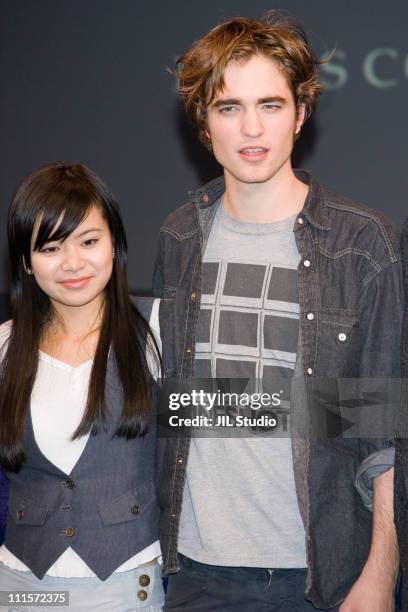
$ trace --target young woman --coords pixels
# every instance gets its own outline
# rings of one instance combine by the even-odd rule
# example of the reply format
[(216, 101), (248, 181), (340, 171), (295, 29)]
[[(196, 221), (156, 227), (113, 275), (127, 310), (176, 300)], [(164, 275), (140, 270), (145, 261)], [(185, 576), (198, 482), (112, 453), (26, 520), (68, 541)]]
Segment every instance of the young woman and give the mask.
[(8, 611), (29, 602), (20, 592), (54, 591), (53, 596), (35, 595), (33, 611), (48, 602), (62, 603), (68, 592), (70, 611), (102, 611), (161, 610), (163, 594), (159, 568), (158, 515), (154, 482), (154, 380), (150, 372), (159, 359), (156, 344), (148, 326), (130, 298), (126, 276), (126, 238), (118, 206), (102, 181), (85, 166), (54, 163), (39, 169), (23, 181), (12, 200), (7, 223), (12, 274), (11, 303), (13, 320), (0, 326), (1, 354), (0, 403), (0, 462), (9, 479), (9, 499), (5, 543), (0, 549), (0, 591), (10, 591)]

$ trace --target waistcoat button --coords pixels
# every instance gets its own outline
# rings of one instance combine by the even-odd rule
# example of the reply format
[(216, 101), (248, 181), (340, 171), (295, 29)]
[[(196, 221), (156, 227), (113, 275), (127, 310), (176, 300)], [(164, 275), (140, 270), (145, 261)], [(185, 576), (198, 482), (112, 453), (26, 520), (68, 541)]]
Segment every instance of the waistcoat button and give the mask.
[(75, 534), (75, 530), (72, 528), (67, 528), (65, 531), (65, 535), (69, 537), (73, 537)]
[(138, 515), (140, 513), (140, 509), (138, 505), (133, 505), (131, 508), (131, 513), (135, 515)]
[(139, 584), (143, 587), (145, 587), (149, 585), (150, 583), (150, 578), (148, 575), (144, 574), (142, 574), (139, 578)]
[(148, 593), (144, 590), (139, 590), (137, 594), (137, 595), (140, 600), (145, 601), (147, 598)]
[(204, 194), (201, 198), (202, 202), (207, 203), (209, 202), (209, 196), (206, 194)]
[(20, 511), (17, 511), (16, 515), (16, 519), (18, 520), (22, 520), (24, 517), (24, 511), (22, 510), (18, 510)]

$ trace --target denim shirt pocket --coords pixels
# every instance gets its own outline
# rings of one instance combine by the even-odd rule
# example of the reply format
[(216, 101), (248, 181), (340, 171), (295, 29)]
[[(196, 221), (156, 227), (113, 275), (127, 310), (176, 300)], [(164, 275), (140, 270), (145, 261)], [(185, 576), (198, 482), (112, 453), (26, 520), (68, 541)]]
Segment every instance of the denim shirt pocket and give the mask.
[(318, 322), (316, 357), (316, 372), (325, 372), (326, 377), (331, 378), (358, 377), (358, 370), (360, 346), (360, 334), (358, 317), (356, 312), (348, 309), (342, 309), (322, 308), (319, 313)]

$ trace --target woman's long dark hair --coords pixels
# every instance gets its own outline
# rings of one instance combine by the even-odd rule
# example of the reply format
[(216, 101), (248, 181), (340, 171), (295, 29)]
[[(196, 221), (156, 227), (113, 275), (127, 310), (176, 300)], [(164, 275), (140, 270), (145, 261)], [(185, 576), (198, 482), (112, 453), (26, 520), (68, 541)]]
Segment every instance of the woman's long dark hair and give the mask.
[(160, 361), (156, 344), (147, 324), (134, 306), (129, 295), (126, 270), (127, 262), (127, 241), (118, 205), (104, 183), (89, 169), (82, 164), (69, 165), (58, 162), (44, 166), (26, 178), (18, 188), (11, 202), (8, 218), (8, 238), (11, 263), (11, 308), (13, 323), (2, 363), (0, 378), (0, 463), (8, 470), (19, 470), (24, 459), (22, 439), (24, 422), (37, 372), (39, 347), (46, 327), (53, 318), (52, 305), (47, 295), (41, 290), (30, 271), (31, 261), (31, 243), (34, 229), (39, 224), (33, 251), (40, 250), (49, 240), (64, 240), (82, 222), (93, 206), (97, 207), (108, 224), (115, 252), (112, 275), (105, 290), (99, 338), (91, 372), (86, 408), (82, 420), (73, 436), (77, 438), (90, 432), (94, 434), (106, 418), (105, 382), (109, 352), (111, 346), (123, 394), (123, 411), (116, 435), (132, 438), (145, 433), (149, 422), (150, 378), (147, 354), (151, 354), (157, 365)]

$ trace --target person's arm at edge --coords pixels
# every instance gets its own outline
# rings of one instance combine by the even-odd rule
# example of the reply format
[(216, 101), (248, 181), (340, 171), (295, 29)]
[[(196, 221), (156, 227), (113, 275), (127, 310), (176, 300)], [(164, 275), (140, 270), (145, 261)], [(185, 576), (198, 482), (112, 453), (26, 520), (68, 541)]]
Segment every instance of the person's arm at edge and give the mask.
[[(398, 574), (399, 556), (393, 514), (393, 489), (394, 469), (392, 468), (374, 479), (373, 514), (373, 521), (371, 545), (368, 558), (360, 576), (354, 584), (340, 608), (338, 612), (355, 612), (359, 611), (376, 612), (394, 612), (394, 592), (396, 579)], [(381, 589), (373, 589), (373, 585), (381, 584)]]
[[(399, 557), (394, 519), (393, 505), (394, 469), (392, 468), (373, 479), (373, 506), (371, 546), (367, 560), (359, 577), (353, 585), (338, 612), (393, 612), (395, 584), (398, 572)], [(363, 329), (368, 339), (367, 353), (369, 358), (362, 368), (361, 378), (400, 378), (400, 351), (401, 333), (404, 303), (401, 262), (395, 261), (384, 268), (365, 289), (365, 308)], [(383, 366), (378, 359), (379, 351), (388, 356), (388, 369)], [(387, 333), (388, 328), (384, 319), (390, 317), (392, 312), (392, 333)], [(389, 446), (394, 442), (390, 440), (384, 443)], [(378, 333), (379, 329), (384, 329), (384, 335)]]

